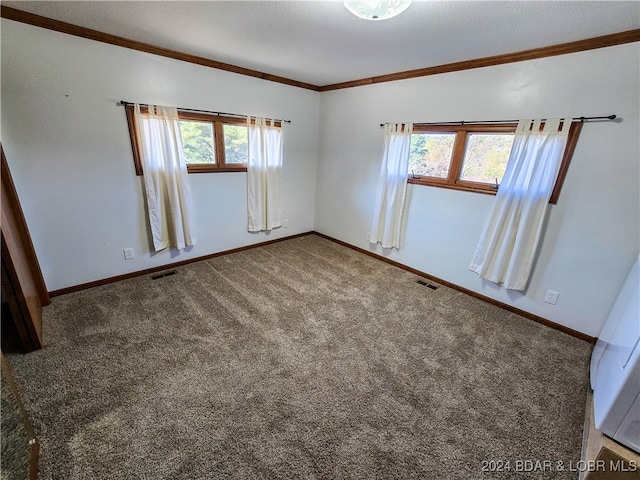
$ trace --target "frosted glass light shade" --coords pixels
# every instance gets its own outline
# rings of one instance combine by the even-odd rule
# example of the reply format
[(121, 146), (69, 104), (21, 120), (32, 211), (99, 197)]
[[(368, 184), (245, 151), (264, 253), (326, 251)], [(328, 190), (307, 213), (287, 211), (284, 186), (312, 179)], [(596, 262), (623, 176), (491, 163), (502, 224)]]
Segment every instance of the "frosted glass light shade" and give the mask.
[(343, 0), (344, 6), (353, 14), (361, 18), (369, 20), (384, 20), (398, 15), (407, 9), (411, 3), (411, 0)]

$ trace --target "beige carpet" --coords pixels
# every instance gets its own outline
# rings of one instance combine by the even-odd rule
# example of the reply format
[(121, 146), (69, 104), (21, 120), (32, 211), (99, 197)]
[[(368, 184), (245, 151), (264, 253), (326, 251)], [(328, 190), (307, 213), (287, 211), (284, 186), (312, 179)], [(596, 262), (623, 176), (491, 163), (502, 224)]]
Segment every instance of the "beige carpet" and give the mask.
[[(10, 355), (8, 359), (22, 385), (35, 428), (42, 442), (41, 479), (488, 479), (577, 479), (569, 467), (579, 461), (590, 344), (441, 286), (435, 291), (417, 283), (414, 275), (314, 235), (310, 235), (178, 268), (176, 274), (156, 280), (142, 277), (58, 297), (44, 310), (45, 349), (26, 355)], [(524, 461), (553, 462), (547, 471), (524, 472)]]
[(27, 480), (29, 475), (31, 454), (29, 441), (33, 438), (24, 420), (23, 411), (21, 407), (21, 399), (17, 397), (9, 378), (10, 372), (6, 370), (3, 363), (0, 381), (0, 442), (1, 446), (0, 459), (0, 480)]

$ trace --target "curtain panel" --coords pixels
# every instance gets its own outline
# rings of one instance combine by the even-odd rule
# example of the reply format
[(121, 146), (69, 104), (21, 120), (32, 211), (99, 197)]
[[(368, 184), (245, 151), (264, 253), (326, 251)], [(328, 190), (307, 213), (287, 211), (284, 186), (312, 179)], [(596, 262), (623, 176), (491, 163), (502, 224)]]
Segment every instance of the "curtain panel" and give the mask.
[(196, 243), (194, 228), (190, 186), (182, 144), (177, 109), (172, 107), (148, 105), (148, 113), (142, 114), (139, 104), (134, 104), (134, 115), (142, 160), (143, 174), (149, 223), (155, 252), (170, 247), (181, 249)]
[(276, 127), (274, 121), (259, 117), (255, 118), (248, 117), (247, 121), (248, 133), (247, 188), (248, 232), (269, 231), (283, 225), (282, 177), (283, 167), (283, 143), (282, 128)]
[(572, 119), (548, 119), (540, 131), (541, 120), (521, 120), (516, 130), (510, 156), (504, 176), (499, 188), (491, 214), (477, 245), (469, 269), (479, 274), (480, 277), (498, 284), (502, 283), (506, 289), (524, 290), (528, 281), (538, 244), (541, 236), (545, 213), (557, 178), (563, 156)]
[(383, 248), (400, 248), (402, 224), (406, 197), (407, 181), (409, 157), (413, 124), (385, 124), (384, 139), (384, 149), (380, 174), (374, 207), (374, 211), (370, 234), (369, 242), (375, 244), (380, 243)]

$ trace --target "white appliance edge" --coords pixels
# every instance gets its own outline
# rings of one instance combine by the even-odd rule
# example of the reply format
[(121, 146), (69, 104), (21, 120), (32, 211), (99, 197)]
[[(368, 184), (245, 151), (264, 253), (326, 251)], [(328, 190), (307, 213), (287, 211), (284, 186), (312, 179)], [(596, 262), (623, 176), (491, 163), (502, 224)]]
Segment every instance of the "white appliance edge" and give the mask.
[(591, 362), (591, 385), (594, 391), (594, 407), (595, 427), (611, 438), (640, 453), (640, 255), (632, 268), (610, 312), (592, 353)]

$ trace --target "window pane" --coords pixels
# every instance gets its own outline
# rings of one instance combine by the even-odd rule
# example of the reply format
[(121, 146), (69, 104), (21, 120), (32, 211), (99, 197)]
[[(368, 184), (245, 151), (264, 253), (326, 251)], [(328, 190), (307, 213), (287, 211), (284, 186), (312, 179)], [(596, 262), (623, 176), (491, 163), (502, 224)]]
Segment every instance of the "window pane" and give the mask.
[(179, 122), (184, 152), (186, 160), (188, 164), (216, 164), (215, 156), (213, 124), (209, 122), (201, 122), (195, 121), (181, 120)]
[(225, 162), (227, 164), (247, 164), (248, 146), (247, 127), (242, 125), (228, 124), (224, 124), (223, 127), (224, 134)]
[(467, 137), (467, 144), (460, 179), (470, 181), (490, 183), (493, 184), (500, 183), (505, 172), (513, 141), (513, 135), (507, 134), (479, 134), (469, 133)]
[(411, 147), (409, 161), (409, 175), (437, 177), (438, 178), (447, 178), (449, 170), (455, 137), (455, 133), (413, 133), (411, 140)]

